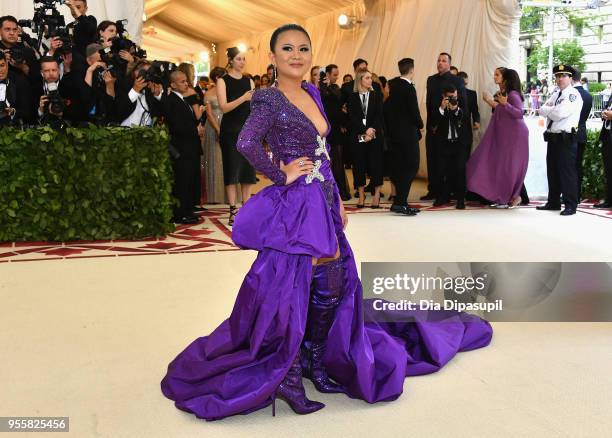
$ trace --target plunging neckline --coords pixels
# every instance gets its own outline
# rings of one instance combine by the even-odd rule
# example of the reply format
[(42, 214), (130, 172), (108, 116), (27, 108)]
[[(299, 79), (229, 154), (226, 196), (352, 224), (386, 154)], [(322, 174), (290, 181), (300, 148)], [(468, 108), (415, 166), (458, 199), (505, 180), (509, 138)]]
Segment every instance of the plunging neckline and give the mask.
[(305, 91), (315, 104), (321, 115), (326, 122), (327, 128), (323, 135), (319, 132), (314, 122), (287, 97), (284, 92), (276, 87), (270, 87), (276, 89), (292, 107), (294, 107), (309, 123), (316, 133), (320, 138), (326, 138), (331, 129), (329, 122), (324, 112), (316, 100), (308, 90), (302, 86), (299, 87)]

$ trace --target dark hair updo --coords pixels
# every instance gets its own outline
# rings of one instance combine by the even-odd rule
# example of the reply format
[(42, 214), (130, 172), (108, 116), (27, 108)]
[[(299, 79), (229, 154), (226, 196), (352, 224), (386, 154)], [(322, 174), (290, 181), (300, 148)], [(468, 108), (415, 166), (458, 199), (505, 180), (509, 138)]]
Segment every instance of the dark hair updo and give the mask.
[(236, 47), (231, 47), (227, 49), (226, 53), (228, 60), (227, 67), (232, 66), (232, 62), (235, 57), (239, 54), (240, 54), (240, 50)]
[(270, 41), (270, 51), (273, 52), (279, 37), (283, 33), (289, 31), (298, 31), (303, 33), (308, 39), (309, 43), (311, 43), (310, 37), (306, 30), (301, 26), (297, 24), (286, 24), (276, 29), (272, 34)]

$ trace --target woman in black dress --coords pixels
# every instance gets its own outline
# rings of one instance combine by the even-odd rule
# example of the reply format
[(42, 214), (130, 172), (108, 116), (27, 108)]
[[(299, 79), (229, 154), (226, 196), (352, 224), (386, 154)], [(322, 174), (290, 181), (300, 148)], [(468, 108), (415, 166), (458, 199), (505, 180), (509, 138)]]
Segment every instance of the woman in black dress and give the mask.
[(383, 182), (383, 97), (372, 88), (372, 74), (368, 71), (360, 71), (356, 74), (354, 91), (348, 99), (348, 108), (350, 132), (352, 151), (354, 185), (358, 188), (359, 198), (357, 208), (364, 208), (365, 199), (366, 171), (370, 177), (370, 182), (375, 190), (370, 208), (379, 208), (380, 192)]
[(256, 181), (255, 170), (236, 148), (238, 136), (250, 113), (250, 100), (255, 87), (252, 80), (242, 75), (246, 60), (244, 55), (235, 46), (227, 50), (228, 61), (227, 72), (223, 77), (219, 78), (217, 85), (217, 95), (220, 108), (224, 114), (220, 129), (220, 143), (222, 151), (222, 156), (224, 180), (230, 210), (229, 225), (233, 225), (235, 215), (237, 211), (236, 203), (237, 197), (237, 185), (241, 183), (242, 203), (246, 202), (250, 198), (252, 186)]

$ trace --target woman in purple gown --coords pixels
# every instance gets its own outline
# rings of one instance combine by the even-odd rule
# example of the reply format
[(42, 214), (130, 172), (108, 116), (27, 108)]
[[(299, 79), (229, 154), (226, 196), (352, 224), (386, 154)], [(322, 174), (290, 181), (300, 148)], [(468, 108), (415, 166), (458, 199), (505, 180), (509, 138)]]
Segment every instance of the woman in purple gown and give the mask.
[(529, 156), (529, 130), (523, 119), (523, 97), (521, 93), (520, 80), (517, 71), (510, 69), (497, 69), (495, 76), (500, 88), (494, 99), (489, 96), (485, 96), (485, 100), (494, 110), (490, 123), (479, 145), (474, 152), (467, 163), (466, 169), (467, 189), (500, 206), (506, 207), (518, 205), (521, 201), (521, 193), (528, 166)]
[[(278, 71), (275, 87), (254, 92), (249, 117), (239, 137), (238, 148), (256, 168), (274, 182), (249, 200), (237, 214), (232, 237), (239, 247), (258, 250), (258, 255), (240, 288), (231, 316), (209, 335), (195, 340), (171, 362), (161, 385), (163, 395), (175, 401), (176, 407), (207, 420), (214, 420), (237, 414), (245, 414), (269, 406), (278, 398), (285, 400), (296, 413), (305, 414), (321, 409), (324, 404), (307, 399), (301, 377), (308, 377), (320, 392), (339, 392), (370, 403), (393, 400), (401, 395), (405, 376), (430, 373), (439, 369), (458, 352), (479, 348), (489, 344), (492, 334), (491, 325), (476, 316), (447, 312), (437, 317), (444, 322), (419, 321), (407, 322), (364, 322), (363, 294), (352, 252), (344, 233), (346, 217), (332, 173), (325, 136), (331, 131), (317, 89), (311, 84), (302, 84), (301, 78), (308, 72), (312, 62), (311, 44), (307, 32), (298, 25), (287, 25), (275, 30), (271, 40), (271, 59)], [(266, 140), (275, 159), (270, 159), (261, 144)]]

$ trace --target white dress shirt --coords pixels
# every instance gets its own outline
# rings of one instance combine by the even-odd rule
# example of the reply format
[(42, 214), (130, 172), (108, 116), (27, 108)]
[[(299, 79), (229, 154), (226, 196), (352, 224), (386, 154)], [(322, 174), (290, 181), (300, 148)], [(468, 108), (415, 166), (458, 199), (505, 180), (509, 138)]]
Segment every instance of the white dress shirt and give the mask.
[[(132, 88), (128, 94), (129, 99), (132, 103), (137, 102), (137, 104), (132, 114), (121, 123), (121, 126), (127, 127), (134, 126), (152, 126), (152, 118), (150, 114), (150, 110), (148, 107), (144, 90), (140, 93), (137, 92)], [(162, 95), (160, 92), (159, 96), (153, 96), (160, 102)]]

